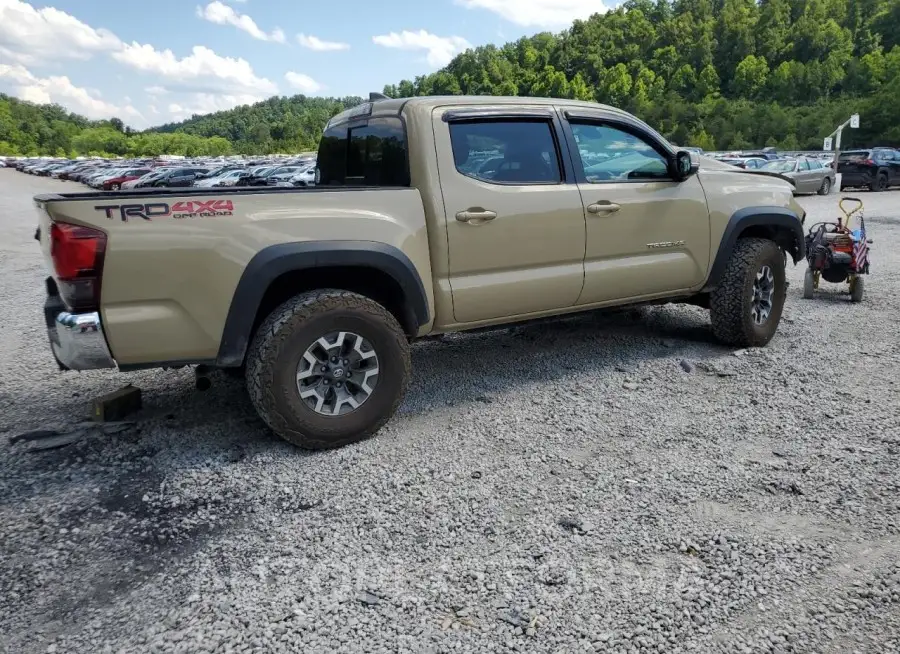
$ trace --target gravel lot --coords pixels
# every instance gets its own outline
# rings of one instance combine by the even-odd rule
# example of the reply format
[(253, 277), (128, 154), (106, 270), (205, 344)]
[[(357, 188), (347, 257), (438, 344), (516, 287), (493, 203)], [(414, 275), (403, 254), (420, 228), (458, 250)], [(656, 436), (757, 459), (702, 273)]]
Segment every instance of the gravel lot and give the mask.
[[(801, 300), (803, 266), (791, 267), (788, 305), (778, 337), (764, 350), (734, 352), (713, 343), (705, 312), (689, 307), (663, 307), (616, 315), (594, 315), (419, 344), (414, 349), (414, 384), (402, 411), (376, 439), (337, 451), (310, 455), (286, 445), (263, 429), (239, 383), (222, 377), (205, 394), (195, 390), (191, 371), (58, 374), (49, 352), (41, 311), (44, 269), (33, 234), (32, 194), (76, 186), (0, 169), (0, 307), (5, 323), (0, 358), (0, 652), (683, 652), (900, 652), (900, 316), (900, 192), (864, 195), (874, 260), (863, 305), (854, 305), (832, 285), (816, 301)], [(127, 384), (143, 388), (144, 406), (134, 427), (115, 433), (89, 433), (75, 446), (34, 453), (7, 437), (35, 428), (70, 428), (87, 416), (89, 399)], [(811, 218), (834, 217), (837, 197), (803, 197)]]

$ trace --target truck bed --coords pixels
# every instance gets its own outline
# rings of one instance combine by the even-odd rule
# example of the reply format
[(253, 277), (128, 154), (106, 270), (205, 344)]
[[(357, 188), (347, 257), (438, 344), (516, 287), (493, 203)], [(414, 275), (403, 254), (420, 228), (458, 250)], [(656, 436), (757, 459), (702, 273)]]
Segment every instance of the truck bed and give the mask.
[(272, 247), (309, 242), (353, 241), (357, 248), (393, 247), (406, 253), (422, 279), (430, 279), (431, 269), (423, 205), (419, 191), (413, 188), (339, 187), (306, 188), (225, 188), (145, 189), (36, 195), (35, 200), (40, 217), (39, 240), (51, 270), (50, 226), (55, 222), (91, 228), (106, 233), (99, 311), (110, 349), (118, 367), (141, 367), (167, 362), (216, 360), (239, 282), (254, 257)]

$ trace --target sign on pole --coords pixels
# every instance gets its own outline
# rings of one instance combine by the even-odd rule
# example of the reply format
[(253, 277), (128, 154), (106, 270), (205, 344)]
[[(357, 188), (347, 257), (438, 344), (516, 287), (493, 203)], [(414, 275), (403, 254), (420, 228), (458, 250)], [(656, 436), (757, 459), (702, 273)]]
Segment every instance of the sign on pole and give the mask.
[(850, 123), (850, 127), (854, 129), (859, 128), (860, 123), (859, 114), (854, 114), (851, 116)]
[(826, 151), (831, 151), (832, 147), (832, 137), (826, 137), (824, 140), (823, 146), (823, 150)]

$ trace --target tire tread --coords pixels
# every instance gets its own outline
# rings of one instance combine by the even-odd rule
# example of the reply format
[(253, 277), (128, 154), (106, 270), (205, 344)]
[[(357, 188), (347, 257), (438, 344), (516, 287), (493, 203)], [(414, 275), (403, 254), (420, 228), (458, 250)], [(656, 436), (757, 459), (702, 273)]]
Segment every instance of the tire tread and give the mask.
[[(267, 426), (287, 441), (304, 449), (332, 449), (370, 437), (385, 425), (403, 401), (411, 374), (411, 363), (407, 338), (395, 317), (381, 305), (359, 294), (335, 289), (323, 289), (297, 295), (277, 307), (263, 322), (254, 335), (247, 355), (246, 368), (247, 389), (252, 403)], [(400, 347), (403, 356), (400, 362), (403, 378), (401, 391), (376, 423), (362, 433), (342, 437), (339, 430), (322, 429), (314, 436), (291, 427), (291, 420), (280, 412), (276, 400), (272, 371), (283, 342), (291, 336), (291, 324), (300, 324), (320, 313), (349, 308), (365, 313), (369, 319), (387, 326)]]
[[(777, 257), (782, 260), (780, 249), (772, 240), (752, 237), (738, 239), (719, 284), (710, 294), (710, 313), (713, 332), (717, 339), (727, 344), (742, 347), (753, 347), (764, 345), (770, 338), (762, 339), (755, 333), (747, 328), (744, 303), (744, 285), (748, 268), (755, 267), (760, 259), (766, 255), (767, 251), (778, 250)], [(786, 284), (780, 289), (776, 288), (776, 293), (782, 293), (780, 300), (783, 306)]]

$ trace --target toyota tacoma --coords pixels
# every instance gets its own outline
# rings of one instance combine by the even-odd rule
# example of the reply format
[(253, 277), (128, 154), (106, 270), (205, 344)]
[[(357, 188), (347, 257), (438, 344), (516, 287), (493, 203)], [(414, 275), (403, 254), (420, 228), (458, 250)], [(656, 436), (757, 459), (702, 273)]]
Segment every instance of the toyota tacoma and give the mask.
[(52, 350), (61, 370), (136, 369), (193, 365), (231, 370), (243, 374), (254, 407), (270, 429), (301, 448), (323, 449), (344, 445), (374, 434), (400, 406), (411, 375), (410, 342), (427, 336), (609, 307), (666, 302), (689, 302), (709, 308), (713, 333), (724, 343), (739, 347), (765, 346), (777, 331), (786, 295), (785, 264), (804, 259), (803, 216), (788, 180), (723, 164), (674, 148), (659, 133), (626, 112), (600, 104), (554, 99), (483, 97), (429, 97), (394, 99), (375, 97), (330, 119), (320, 142), (315, 188), (162, 189), (41, 195), (34, 198), (40, 215), (39, 239), (49, 265), (45, 316)]

